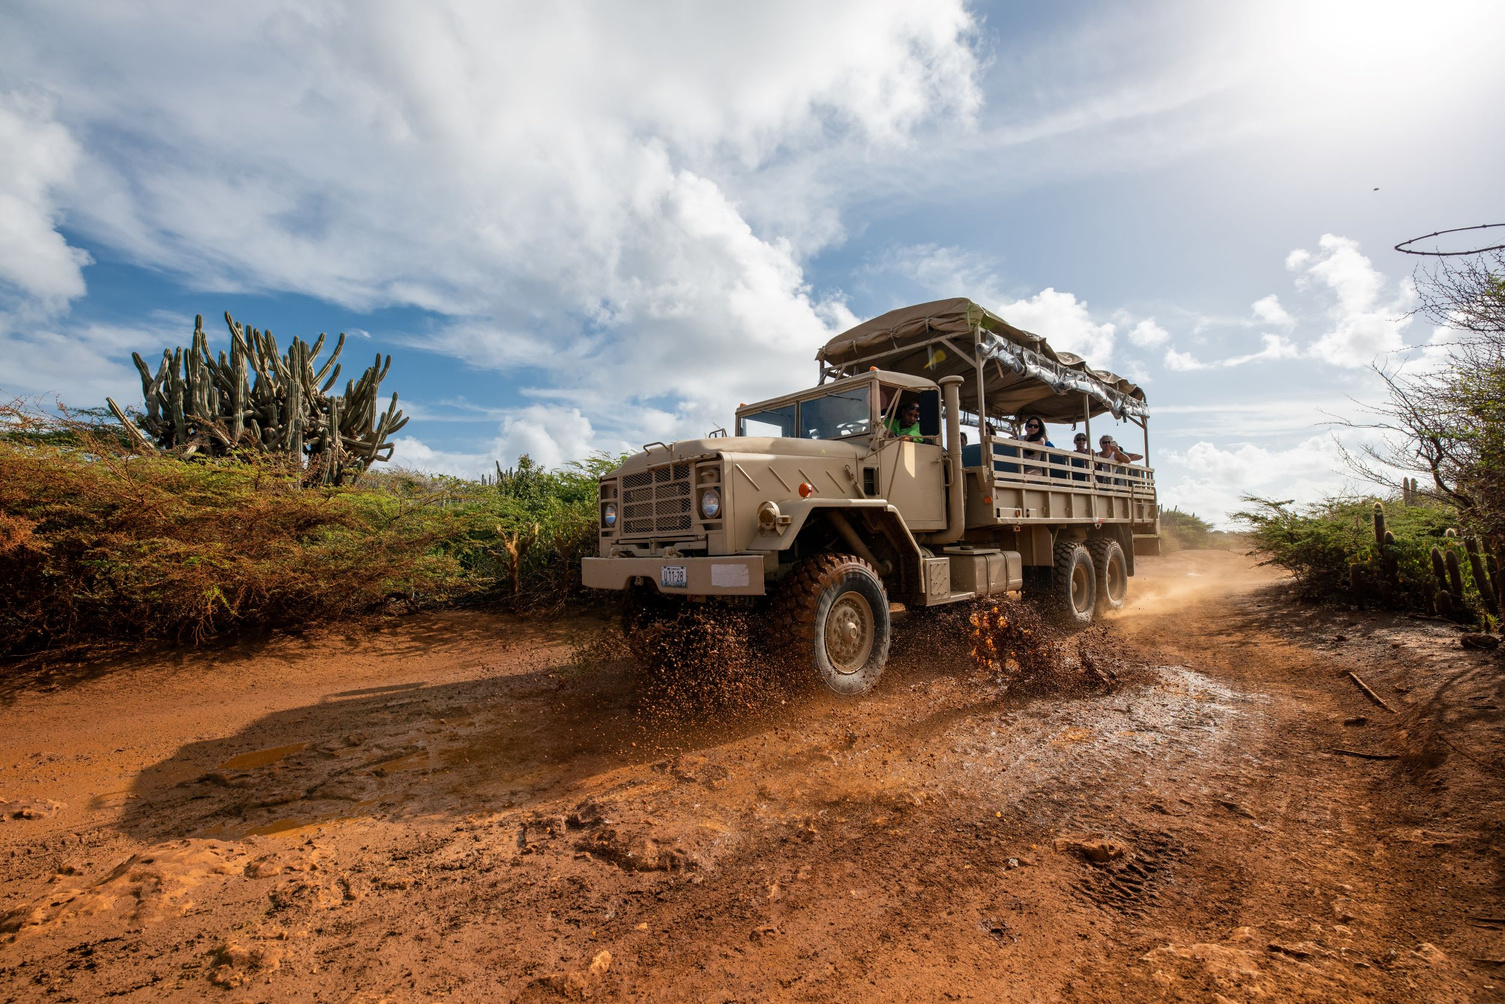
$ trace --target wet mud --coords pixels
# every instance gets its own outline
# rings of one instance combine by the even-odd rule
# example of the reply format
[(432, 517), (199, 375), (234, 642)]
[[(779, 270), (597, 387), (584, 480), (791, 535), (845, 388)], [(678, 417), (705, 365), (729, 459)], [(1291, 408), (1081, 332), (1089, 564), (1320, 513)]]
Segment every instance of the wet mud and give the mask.
[[(62, 686), (11, 689), (0, 723), (0, 1000), (520, 1000), (815, 1001), (840, 1000), (1490, 1000), (1505, 966), (1505, 908), (1499, 897), (1501, 657), (1459, 649), (1456, 630), (1435, 622), (1296, 606), (1279, 577), (1227, 552), (1191, 552), (1142, 563), (1127, 610), (1087, 637), (1056, 638), (1021, 611), (913, 613), (898, 623), (891, 669), (868, 698), (844, 701), (758, 664), (755, 623), (732, 639), (702, 626), (682, 663), (646, 670), (611, 621), (568, 620), (546, 626), (470, 613), (426, 616), (370, 637), (288, 639), (190, 658), (90, 668)], [(1396, 710), (1379, 709), (1345, 675), (1355, 672)], [(709, 682), (696, 666), (731, 666)]]

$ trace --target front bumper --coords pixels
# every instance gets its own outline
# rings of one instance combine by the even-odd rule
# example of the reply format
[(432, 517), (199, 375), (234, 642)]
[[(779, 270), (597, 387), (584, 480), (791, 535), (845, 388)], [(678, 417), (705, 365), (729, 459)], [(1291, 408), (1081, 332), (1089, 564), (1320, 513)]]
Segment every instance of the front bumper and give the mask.
[(654, 585), (665, 595), (764, 595), (764, 557), (760, 554), (709, 557), (648, 557), (586, 558), (582, 560), (582, 584), (590, 588), (622, 590), (636, 577), (640, 577)]

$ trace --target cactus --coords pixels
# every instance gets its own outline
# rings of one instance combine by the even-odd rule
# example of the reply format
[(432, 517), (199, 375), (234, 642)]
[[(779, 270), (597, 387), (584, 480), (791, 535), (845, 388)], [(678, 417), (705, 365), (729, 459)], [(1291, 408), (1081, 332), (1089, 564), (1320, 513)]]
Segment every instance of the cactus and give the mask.
[(1384, 547), (1387, 532), (1384, 509), (1382, 503), (1376, 501), (1373, 507), (1373, 524), (1375, 540), (1377, 547)]
[(1468, 611), (1465, 605), (1460, 563), (1456, 549), (1448, 549), (1445, 556), (1448, 585), (1448, 590), (1451, 595), (1452, 603), (1455, 613), (1461, 615)]
[(1441, 615), (1451, 617), (1454, 613), (1445, 560), (1441, 549), (1435, 546), (1430, 551), (1431, 566), (1437, 583), (1436, 601), (1437, 611)]
[(1476, 586), (1486, 610), (1493, 616), (1498, 617), (1500, 613), (1496, 589), (1486, 566), (1485, 558), (1477, 537), (1470, 536), (1464, 541), (1472, 575)]
[(271, 333), (244, 326), (225, 313), (231, 337), (230, 352), (211, 357), (201, 315), (196, 317), (191, 347), (166, 350), (154, 374), (138, 353), (131, 354), (142, 379), (144, 410), (139, 428), (111, 398), (106, 402), (139, 448), (224, 456), (243, 449), (285, 454), (305, 469), (309, 480), (335, 485), (356, 478), (374, 462), (389, 460), (394, 446), (386, 440), (409, 421), (398, 409), (395, 392), (384, 412), (378, 413), (378, 388), (390, 368), (392, 358), (379, 355), (357, 381), (347, 381), (343, 395), (329, 395), (341, 372), (337, 361), (346, 339), (340, 334), (329, 358), (316, 366), (326, 336), (321, 333), (312, 345), (295, 337), (283, 355)]

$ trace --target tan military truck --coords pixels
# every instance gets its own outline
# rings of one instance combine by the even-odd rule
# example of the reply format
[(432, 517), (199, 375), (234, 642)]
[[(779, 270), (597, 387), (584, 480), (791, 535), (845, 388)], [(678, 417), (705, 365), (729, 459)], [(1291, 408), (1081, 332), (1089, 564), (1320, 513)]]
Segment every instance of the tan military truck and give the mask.
[[(891, 610), (950, 604), (1022, 590), (1043, 598), (1068, 625), (1088, 625), (1096, 613), (1122, 607), (1136, 554), (1159, 553), (1159, 524), (1153, 472), (1148, 466), (1147, 412), (1143, 390), (1120, 377), (1094, 368), (960, 297), (893, 310), (835, 337), (817, 353), (821, 377), (816, 387), (738, 408), (734, 434), (648, 446), (600, 480), (600, 551), (583, 562), (584, 585), (688, 602), (734, 602), (758, 607), (771, 640), (840, 694), (861, 694), (876, 684), (889, 654)], [(1084, 426), (1105, 413), (1144, 428), (1145, 463), (1114, 463), (1020, 439), (1026, 417)]]

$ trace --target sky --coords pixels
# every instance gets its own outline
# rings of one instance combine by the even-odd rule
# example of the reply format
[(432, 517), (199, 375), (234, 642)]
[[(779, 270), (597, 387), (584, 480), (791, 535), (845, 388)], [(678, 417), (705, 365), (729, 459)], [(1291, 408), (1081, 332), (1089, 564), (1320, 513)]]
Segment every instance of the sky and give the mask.
[(384, 353), (395, 359), (386, 384), (413, 419), (397, 438), (396, 464), (473, 475), (528, 454), (549, 466), (727, 426), (737, 405), (814, 384), (816, 350), (838, 331), (899, 305), (962, 295), (1145, 387), (1161, 502), (1221, 523), (1245, 493), (1308, 501), (1353, 488), (1337, 444), (1359, 445), (1369, 433), (1343, 428), (1383, 396), (1375, 368), (1414, 365), (1444, 336), (1415, 314), (1414, 259), (1392, 245), (1442, 228), (1505, 221), (1497, 170), (1505, 150), (1505, 5), (1471, 0), (1017, 4), (908, 0), (740, 5), (474, 2), (122, 3), (10, 2), (0, 8), (0, 393), (77, 406), (141, 402), (132, 350), (151, 360), (189, 339), (200, 312), (215, 347), (227, 344), (223, 312), (281, 337), (347, 333), (346, 374)]

